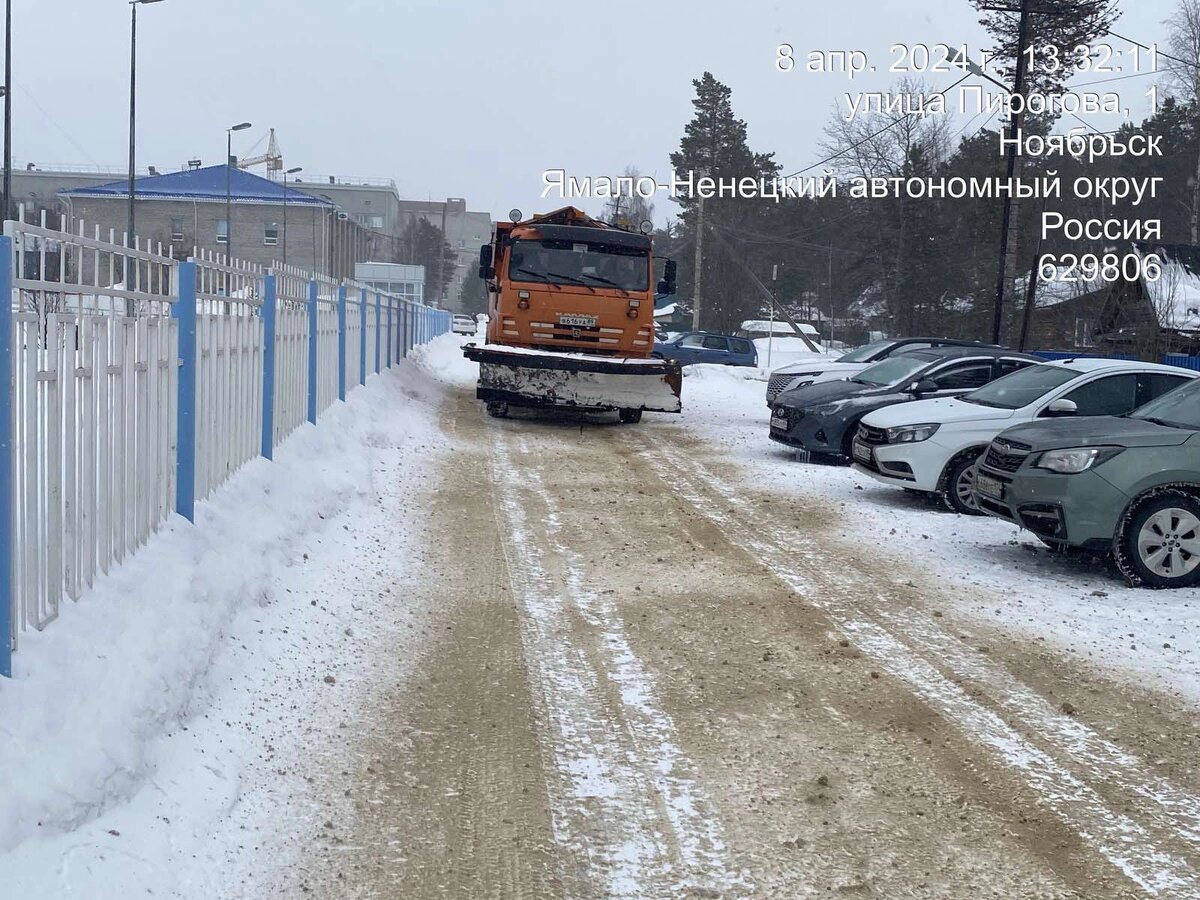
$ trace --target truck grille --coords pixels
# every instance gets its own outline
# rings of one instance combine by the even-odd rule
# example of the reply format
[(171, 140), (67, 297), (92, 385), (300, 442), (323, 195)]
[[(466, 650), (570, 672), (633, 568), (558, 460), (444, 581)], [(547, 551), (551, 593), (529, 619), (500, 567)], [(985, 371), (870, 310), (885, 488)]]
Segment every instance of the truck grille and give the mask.
[(882, 445), (887, 443), (887, 435), (885, 430), (869, 426), (861, 423), (857, 436), (862, 443), (870, 445)]
[(1003, 439), (996, 439), (990, 445), (984, 460), (984, 466), (999, 471), (1009, 473), (1017, 471), (1028, 456), (1032, 448), (1028, 445)]

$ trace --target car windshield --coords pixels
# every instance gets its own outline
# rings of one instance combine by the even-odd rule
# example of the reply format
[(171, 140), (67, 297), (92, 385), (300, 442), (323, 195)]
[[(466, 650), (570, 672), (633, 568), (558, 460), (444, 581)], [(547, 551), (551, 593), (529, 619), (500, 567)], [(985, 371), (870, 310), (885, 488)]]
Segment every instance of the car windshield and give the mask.
[(904, 382), (931, 365), (930, 359), (912, 355), (898, 355), (874, 364), (855, 375), (852, 381), (874, 386), (893, 386)]
[(852, 350), (835, 360), (840, 363), (855, 363), (868, 362), (881, 351), (893, 345), (893, 341), (877, 341)]
[(1195, 430), (1200, 430), (1200, 379), (1195, 379), (1161, 396), (1130, 413), (1130, 417), (1151, 421), (1161, 424)]
[(598, 289), (617, 288), (626, 291), (646, 291), (649, 286), (650, 269), (648, 251), (595, 242), (544, 240), (517, 240), (510, 246), (509, 275), (514, 281), (585, 285)]
[(1012, 410), (1020, 408), (1035, 402), (1044, 395), (1082, 374), (1079, 370), (1059, 365), (1038, 365), (1028, 367), (998, 379), (985, 386), (957, 399), (979, 405)]

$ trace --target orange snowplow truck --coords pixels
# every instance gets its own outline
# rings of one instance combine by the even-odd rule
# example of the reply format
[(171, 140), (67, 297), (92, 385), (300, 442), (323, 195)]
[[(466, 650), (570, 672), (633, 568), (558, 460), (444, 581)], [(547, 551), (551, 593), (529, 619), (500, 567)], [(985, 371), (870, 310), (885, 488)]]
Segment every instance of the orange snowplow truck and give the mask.
[(617, 411), (624, 422), (639, 422), (643, 411), (680, 412), (681, 371), (677, 363), (651, 357), (654, 343), (654, 295), (674, 293), (675, 263), (666, 260), (663, 279), (656, 284), (650, 237), (604, 223), (575, 208), (565, 208), (524, 221), (516, 210), (511, 221), (496, 224), (492, 243), (481, 247), (479, 275), (486, 283), (490, 303), (486, 345), (466, 344), (464, 355), (481, 365), (476, 398), (486, 401), (489, 415), (505, 417), (511, 407), (568, 407), (596, 411)]

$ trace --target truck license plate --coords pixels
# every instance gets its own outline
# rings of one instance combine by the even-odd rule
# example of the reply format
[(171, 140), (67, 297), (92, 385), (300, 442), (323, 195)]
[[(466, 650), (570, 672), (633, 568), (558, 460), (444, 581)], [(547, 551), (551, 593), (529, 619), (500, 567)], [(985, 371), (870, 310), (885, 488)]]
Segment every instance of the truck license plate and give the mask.
[(770, 425), (772, 429), (786, 431), (789, 424), (787, 417), (773, 416), (770, 421)]
[(856, 440), (853, 444), (853, 454), (855, 458), (861, 462), (870, 464), (872, 461), (872, 451), (868, 446), (864, 445)]
[(597, 317), (580, 315), (567, 315), (559, 314), (559, 323), (562, 325), (576, 327), (592, 327), (596, 325), (598, 320)]
[(977, 473), (975, 479), (975, 490), (979, 493), (986, 495), (993, 498), (1002, 500), (1004, 497), (1004, 484), (997, 479), (982, 473)]

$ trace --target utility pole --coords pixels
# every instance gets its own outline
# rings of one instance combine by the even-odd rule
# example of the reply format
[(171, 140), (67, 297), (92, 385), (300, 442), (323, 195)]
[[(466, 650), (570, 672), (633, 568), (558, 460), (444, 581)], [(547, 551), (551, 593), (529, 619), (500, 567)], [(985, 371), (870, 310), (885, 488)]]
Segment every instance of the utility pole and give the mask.
[(768, 343), (767, 368), (771, 369), (771, 364), (773, 345), (775, 314), (775, 310), (777, 303), (777, 275), (778, 265), (773, 263), (772, 270), (771, 303), (770, 305), (769, 328)]
[(3, 213), (0, 219), (8, 220), (12, 210), (11, 195), (12, 157), (11, 148), (11, 101), (12, 89), (11, 52), (12, 48), (11, 29), (12, 0), (6, 0), (5, 15), (5, 63), (4, 86), (4, 127), (3, 150)]
[[(1022, 117), (1015, 109), (1010, 115), (1006, 172), (1009, 190), (1004, 199), (999, 253), (997, 285), (992, 328), (992, 343), (999, 344), (1001, 336), (1010, 242), (1014, 251), (1016, 246), (1015, 224), (1012, 213), (1013, 209), (1012, 190), (1017, 164), (1017, 147), (1016, 143)], [(1029, 17), (1031, 0), (1021, 0), (1019, 14), (1018, 38), (1016, 54), (1013, 96), (1024, 96)]]
[(704, 225), (704, 197), (701, 193), (698, 198), (697, 219), (694, 254), (694, 286), (692, 302), (693, 306), (692, 331), (700, 331), (702, 285), (703, 233)]

